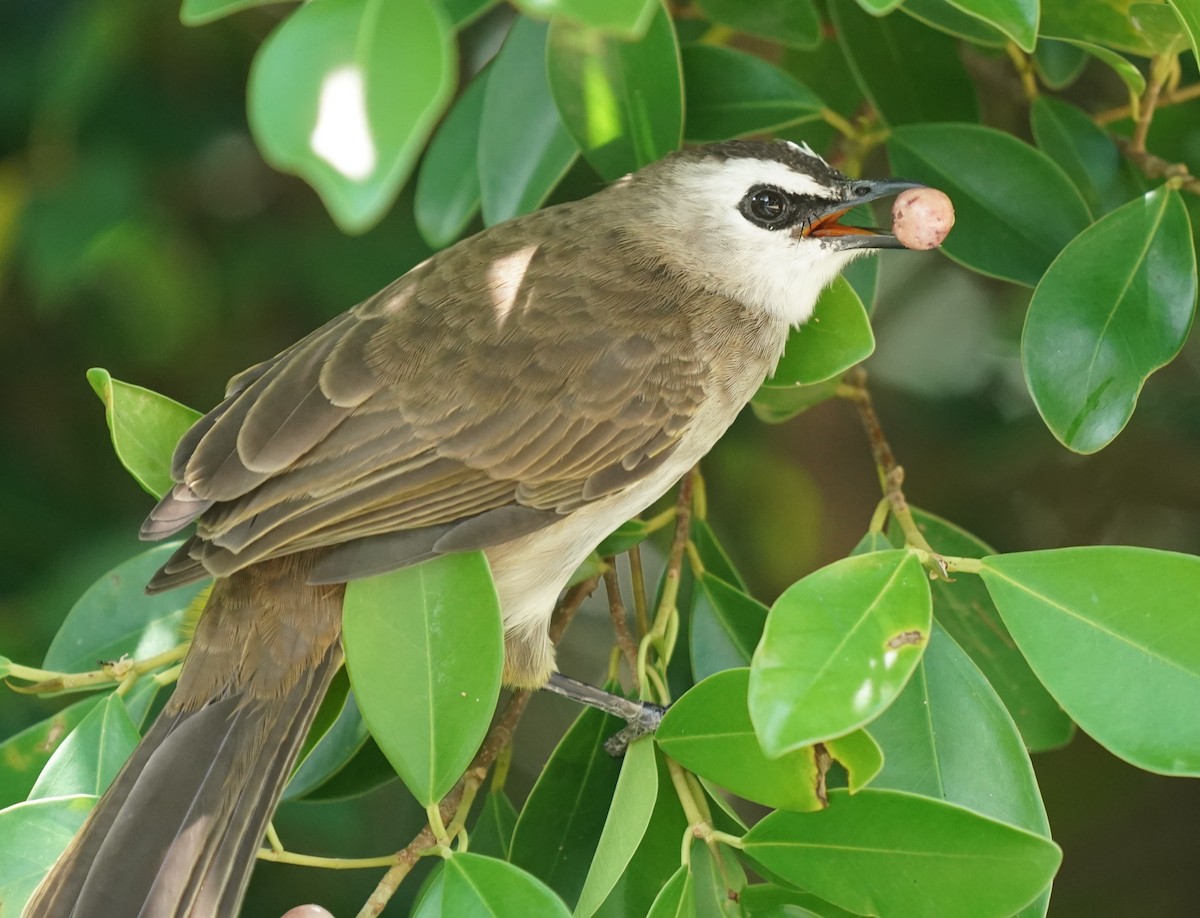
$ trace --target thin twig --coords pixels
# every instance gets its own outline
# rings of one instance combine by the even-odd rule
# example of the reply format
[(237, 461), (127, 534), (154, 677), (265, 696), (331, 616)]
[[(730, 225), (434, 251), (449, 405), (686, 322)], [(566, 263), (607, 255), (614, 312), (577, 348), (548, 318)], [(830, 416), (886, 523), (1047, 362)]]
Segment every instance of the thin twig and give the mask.
[(1192, 175), (1185, 164), (1171, 162), (1148, 152), (1135, 150), (1130, 139), (1115, 136), (1114, 141), (1129, 159), (1149, 178), (1165, 179), (1170, 185), (1193, 194), (1200, 194), (1200, 179)]
[(635, 690), (640, 690), (640, 682), (637, 671), (637, 647), (628, 627), (626, 611), (622, 598), (615, 557), (605, 558), (607, 567), (603, 576), (609, 607), (610, 616), (613, 624), (617, 645), (631, 670)]
[(1157, 56), (1151, 60), (1150, 79), (1139, 106), (1139, 113), (1129, 142), (1130, 150), (1134, 153), (1144, 153), (1148, 134), (1159, 100), (1160, 95), (1170, 77), (1170, 67), (1163, 57)]
[[(1195, 83), (1175, 91), (1160, 93), (1157, 104), (1157, 108), (1193, 101), (1200, 98), (1200, 83)], [(1133, 117), (1133, 105), (1127, 104), (1098, 112), (1091, 117), (1096, 124), (1102, 126)]]

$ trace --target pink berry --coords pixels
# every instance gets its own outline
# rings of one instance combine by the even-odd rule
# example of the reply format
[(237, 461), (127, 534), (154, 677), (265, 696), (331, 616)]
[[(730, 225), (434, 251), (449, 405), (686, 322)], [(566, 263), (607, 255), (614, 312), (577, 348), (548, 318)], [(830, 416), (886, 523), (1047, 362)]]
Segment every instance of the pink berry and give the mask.
[(892, 232), (900, 243), (907, 248), (917, 250), (928, 250), (940, 246), (954, 224), (954, 210), (950, 198), (940, 190), (924, 187), (905, 190), (895, 200), (892, 210)]
[(318, 905), (311, 904), (294, 907), (285, 913), (281, 918), (333, 918), (330, 912)]

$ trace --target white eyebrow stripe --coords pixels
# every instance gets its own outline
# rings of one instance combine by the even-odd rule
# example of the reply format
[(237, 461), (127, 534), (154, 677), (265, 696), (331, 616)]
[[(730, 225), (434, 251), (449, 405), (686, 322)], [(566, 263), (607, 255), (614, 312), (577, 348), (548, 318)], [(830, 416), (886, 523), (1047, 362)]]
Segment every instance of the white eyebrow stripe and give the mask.
[(706, 168), (718, 198), (728, 201), (732, 205), (736, 205), (751, 187), (758, 185), (771, 185), (791, 194), (829, 198), (832, 192), (830, 188), (822, 185), (811, 177), (795, 171), (781, 163), (774, 161), (747, 158), (728, 160), (720, 164), (709, 164)]

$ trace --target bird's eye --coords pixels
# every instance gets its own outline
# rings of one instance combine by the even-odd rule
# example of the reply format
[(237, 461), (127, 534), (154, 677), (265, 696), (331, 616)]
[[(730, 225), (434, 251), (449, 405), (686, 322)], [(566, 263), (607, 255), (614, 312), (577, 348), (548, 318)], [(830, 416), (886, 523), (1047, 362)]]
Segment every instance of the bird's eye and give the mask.
[(777, 189), (768, 187), (759, 187), (750, 191), (743, 200), (741, 209), (744, 216), (758, 226), (768, 229), (778, 229), (790, 223), (792, 215), (791, 203), (786, 195)]

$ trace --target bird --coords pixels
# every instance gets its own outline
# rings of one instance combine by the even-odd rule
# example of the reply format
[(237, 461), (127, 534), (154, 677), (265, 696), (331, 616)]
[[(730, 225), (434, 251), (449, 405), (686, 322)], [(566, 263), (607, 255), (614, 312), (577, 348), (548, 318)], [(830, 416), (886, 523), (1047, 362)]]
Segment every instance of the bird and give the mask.
[(171, 459), (172, 488), (153, 509), (140, 531), (145, 539), (163, 539), (197, 526), (146, 586), (153, 593), (212, 576), (214, 582), (172, 697), (25, 908), (27, 918), (236, 916), (267, 824), (329, 682), (342, 664), (341, 607), (346, 583), (454, 552), (483, 550), (489, 562), (503, 614), (506, 685), (541, 688), (556, 671), (546, 627), (570, 575), (606, 535), (658, 499), (715, 444), (776, 365), (791, 328), (810, 319), (819, 294), (851, 260), (874, 250), (903, 247), (891, 232), (839, 223), (849, 208), (921, 186), (912, 181), (849, 179), (807, 146), (787, 141), (729, 141), (678, 150), (588, 196), (494, 225), (430, 257), (382, 290), (276, 355), (231, 378), (223, 400), (184, 433)]

